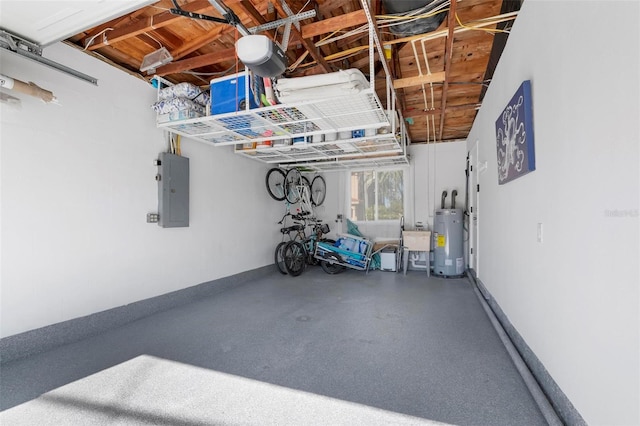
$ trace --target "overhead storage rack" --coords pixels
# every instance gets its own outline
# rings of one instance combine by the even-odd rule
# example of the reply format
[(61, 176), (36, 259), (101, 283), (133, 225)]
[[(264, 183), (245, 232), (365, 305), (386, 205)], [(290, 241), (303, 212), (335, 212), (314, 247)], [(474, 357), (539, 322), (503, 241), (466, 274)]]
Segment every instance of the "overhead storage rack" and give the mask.
[[(394, 123), (398, 118), (389, 116), (381, 106), (376, 94), (369, 89), (353, 96), (326, 99), (291, 105), (279, 105), (197, 118), (159, 123), (159, 127), (198, 141), (216, 146), (236, 145), (235, 153), (267, 163), (290, 163), (335, 160), (356, 160), (367, 161), (368, 157), (386, 154), (396, 156), (405, 154), (406, 136), (402, 125)], [(270, 140), (274, 146), (244, 149), (247, 145), (256, 144)], [(362, 131), (363, 136), (352, 138), (352, 131)], [(296, 139), (303, 139), (302, 142), (291, 143)], [(311, 141), (325, 138), (321, 143)], [(394, 127), (403, 130), (391, 132)], [(343, 140), (338, 137), (346, 135)]]
[[(386, 86), (387, 104), (384, 108), (375, 91), (375, 78), (370, 80), (370, 87), (357, 93), (345, 96), (307, 100), (293, 104), (282, 104), (250, 109), (245, 109), (240, 111), (157, 123), (159, 128), (214, 146), (235, 145), (234, 152), (245, 157), (266, 163), (287, 166), (303, 166), (308, 169), (329, 171), (371, 166), (375, 167), (404, 165), (408, 164), (406, 148), (409, 142), (403, 119), (396, 110), (396, 98), (386, 61), (381, 61), (386, 74)], [(380, 43), (376, 36), (367, 5), (363, 2), (369, 21), (370, 69), (374, 69), (375, 48), (379, 49), (379, 57), (384, 57)]]

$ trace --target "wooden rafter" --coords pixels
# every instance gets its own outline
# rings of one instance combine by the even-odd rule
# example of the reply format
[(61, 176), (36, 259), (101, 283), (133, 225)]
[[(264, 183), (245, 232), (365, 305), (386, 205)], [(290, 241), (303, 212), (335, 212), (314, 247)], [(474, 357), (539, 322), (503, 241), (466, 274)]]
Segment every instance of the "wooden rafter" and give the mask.
[[(399, 53), (402, 47), (395, 46), (395, 54), (392, 53), (393, 65), (393, 69), (394, 75), (396, 79), (402, 79), (402, 69), (400, 65), (400, 57)], [(403, 91), (398, 91), (397, 94), (399, 105), (404, 117), (404, 111), (406, 107), (406, 100)]]
[(302, 37), (307, 39), (316, 36), (331, 33), (331, 32), (367, 23), (366, 15), (362, 9), (357, 11), (345, 14), (304, 25), (301, 29)]
[[(339, 49), (345, 49), (350, 47), (348, 46), (352, 46), (359, 42), (364, 45), (368, 45), (368, 30), (363, 32), (359, 33), (348, 36), (335, 41), (335, 46)], [(361, 40), (365, 40), (362, 43)]]
[[(91, 43), (86, 50), (95, 50), (100, 48), (138, 35), (147, 32), (169, 25), (180, 19), (184, 19), (183, 17), (171, 14), (168, 10), (150, 17), (140, 18), (134, 20), (128, 24), (115, 28), (112, 30), (104, 32), (102, 36), (97, 37), (92, 40), (92, 36), (84, 38), (83, 45), (86, 46)], [(211, 3), (207, 0), (199, 0), (185, 5), (184, 10), (199, 13), (208, 10), (213, 10)]]
[[(440, 115), (443, 111), (439, 108), (435, 109), (429, 110), (412, 110), (404, 111), (403, 116), (407, 118), (410, 117), (418, 117), (428, 115)], [(445, 112), (446, 113), (457, 111), (462, 111), (475, 110), (480, 107), (480, 103), (471, 103), (473, 104), (468, 104), (451, 106), (447, 106)]]
[[(313, 58), (325, 73), (331, 72), (331, 68), (323, 56), (312, 42), (304, 38), (301, 33), (296, 27), (295, 25), (291, 25), (291, 34), (300, 42)], [(278, 1), (274, 1), (274, 6), (275, 8), (281, 16), (286, 17), (287, 15), (282, 7)]]
[(259, 25), (264, 24), (268, 21), (258, 12), (253, 4), (250, 0), (240, 0), (237, 4), (249, 17), (253, 21), (256, 26)]
[(457, 0), (452, 0), (450, 6), (447, 19), (448, 33), (445, 45), (444, 83), (442, 88), (440, 122), (438, 140), (442, 140), (442, 137), (444, 129), (444, 122), (446, 113), (447, 93), (451, 71), (451, 67), (453, 52), (453, 47), (455, 24), (456, 8)]
[[(383, 46), (392, 46), (391, 62), (386, 62), (380, 57), (389, 51), (375, 52), (373, 69), (369, 71), (368, 11), (381, 22), (393, 23), (385, 15), (383, 0), (286, 0), (296, 13), (304, 4), (304, 10), (316, 9), (316, 17), (299, 22), (299, 36), (292, 30), (286, 54), (290, 65), (289, 77), (320, 73), (327, 70), (320, 63), (323, 58), (332, 69), (357, 68), (375, 78), (375, 87), (381, 102), (390, 102), (384, 89), (382, 67), (387, 67), (396, 96), (397, 109), (415, 123), (407, 128), (413, 143), (423, 140), (442, 141), (465, 137), (473, 121), (504, 44), (522, 1), (518, 0), (453, 0), (452, 11), (439, 28), (422, 34), (410, 35), (393, 34), (390, 28), (380, 28), (378, 36)], [(174, 82), (206, 83), (212, 77), (206, 73), (215, 73), (239, 64), (233, 46), (237, 31), (233, 26), (199, 21), (172, 15), (167, 11), (172, 5), (172, 0), (162, 0), (155, 4), (147, 6), (72, 36), (67, 41), (82, 50), (90, 38), (97, 44), (88, 46), (85, 53), (115, 64), (147, 81), (151, 75), (144, 76), (138, 70), (144, 55), (162, 45), (172, 54), (174, 63), (157, 68), (159, 73)], [(287, 17), (282, 8), (289, 10), (281, 0), (220, 0), (249, 28)], [(221, 17), (219, 11), (207, 0), (176, 0), (182, 8), (206, 15)], [(431, 70), (417, 69), (420, 55), (413, 56), (407, 43), (415, 41), (417, 46), (422, 44)], [(279, 42), (283, 33), (281, 27), (260, 32)], [(406, 78), (429, 72), (436, 74)], [(190, 69), (203, 74), (183, 72)], [(426, 103), (425, 95), (434, 97)], [(274, 3), (278, 8), (269, 6), (268, 2)]]
[[(468, 31), (475, 30), (493, 26), (502, 22), (513, 21), (517, 16), (518, 12), (511, 12), (473, 21), (467, 22), (466, 21), (465, 26), (459, 26), (454, 29), (454, 33), (460, 33)], [(435, 31), (430, 33), (408, 36), (394, 39), (386, 42), (386, 44), (393, 44), (406, 43), (414, 40), (423, 39), (432, 40), (448, 36), (449, 30), (445, 30)]]
[(228, 27), (220, 26), (200, 36), (185, 42), (177, 49), (171, 50), (171, 54), (175, 60), (182, 58), (211, 43), (219, 38), (223, 34), (235, 31), (234, 27)]
[(179, 72), (216, 64), (236, 59), (235, 58), (235, 48), (229, 48), (217, 52), (201, 55), (193, 58), (189, 58), (171, 63), (167, 65), (159, 67), (156, 71), (157, 75), (162, 76)]
[[(161, 76), (210, 65), (233, 60), (235, 59), (235, 53), (233, 49), (226, 49), (225, 51), (202, 55), (198, 57), (185, 59), (181, 61), (176, 61), (172, 63), (158, 68), (156, 73)], [(330, 66), (311, 42), (302, 38), (305, 31), (308, 26), (313, 26), (319, 23), (311, 23), (301, 27), (302, 34), (292, 26), (292, 34), (298, 34), (297, 40), (302, 43), (318, 64), (323, 62), (327, 65), (323, 66), (325, 72), (330, 72)], [(181, 48), (171, 54), (176, 58), (183, 57), (217, 38), (221, 34), (228, 30), (224, 27), (219, 34), (210, 37), (204, 36), (186, 44)], [(315, 27), (309, 34), (313, 34), (320, 28), (325, 28), (330, 32), (340, 29), (344, 22), (341, 16), (333, 18), (329, 18), (320, 22), (325, 24), (321, 27)], [(241, 5), (243, 0), (233, 2), (226, 2)], [(361, 9), (357, 13), (362, 14), (366, 23), (366, 17)]]
[(445, 72), (437, 72), (435, 73), (418, 76), (393, 80), (393, 85), (396, 90), (397, 89), (431, 83), (439, 83), (445, 81), (446, 77)]
[[(361, 69), (369, 66), (369, 58), (370, 57), (366, 56), (351, 63), (351, 67)], [(379, 61), (379, 55), (376, 51), (374, 59), (374, 63)]]

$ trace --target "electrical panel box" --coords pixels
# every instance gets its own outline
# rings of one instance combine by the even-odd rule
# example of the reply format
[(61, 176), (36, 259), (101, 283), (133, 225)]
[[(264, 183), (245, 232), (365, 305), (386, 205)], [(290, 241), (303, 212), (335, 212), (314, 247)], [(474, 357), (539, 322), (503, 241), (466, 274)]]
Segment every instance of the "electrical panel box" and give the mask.
[(189, 227), (189, 159), (184, 157), (168, 153), (161, 153), (160, 157), (159, 172), (157, 177), (158, 181), (159, 217), (158, 225), (164, 227)]

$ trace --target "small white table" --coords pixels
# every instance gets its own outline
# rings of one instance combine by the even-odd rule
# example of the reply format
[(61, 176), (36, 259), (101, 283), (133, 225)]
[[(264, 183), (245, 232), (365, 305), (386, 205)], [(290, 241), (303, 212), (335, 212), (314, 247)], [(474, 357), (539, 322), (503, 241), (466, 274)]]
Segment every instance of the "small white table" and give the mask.
[(406, 275), (408, 264), (409, 251), (421, 251), (425, 252), (426, 260), (426, 266), (427, 276), (430, 276), (429, 256), (431, 239), (431, 231), (402, 231), (402, 239), (403, 273)]

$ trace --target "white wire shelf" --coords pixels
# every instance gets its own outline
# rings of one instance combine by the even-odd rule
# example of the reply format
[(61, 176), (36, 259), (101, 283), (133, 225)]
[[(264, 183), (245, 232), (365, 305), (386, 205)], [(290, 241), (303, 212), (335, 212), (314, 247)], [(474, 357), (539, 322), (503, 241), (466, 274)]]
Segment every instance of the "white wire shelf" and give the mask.
[(381, 155), (386, 154), (393, 155), (402, 152), (402, 148), (395, 135), (383, 134), (367, 137), (323, 142), (307, 143), (295, 143), (291, 145), (247, 149), (241, 146), (236, 146), (236, 153), (254, 159), (268, 163), (283, 163), (317, 161), (331, 159), (352, 159), (356, 157), (365, 157), (374, 154)]
[[(341, 171), (362, 168), (377, 168), (407, 166), (409, 165), (409, 160), (406, 154), (398, 154), (394, 155), (388, 155), (373, 157), (345, 158), (332, 160), (294, 163), (296, 167), (300, 167), (310, 171), (321, 172), (326, 172)], [(286, 168), (292, 166), (289, 162), (284, 164), (279, 164), (279, 167)]]
[[(167, 131), (215, 146), (235, 145), (234, 152), (245, 157), (263, 162), (282, 165), (286, 167), (301, 166), (314, 170), (327, 171), (369, 166), (378, 167), (405, 165), (409, 164), (406, 150), (409, 143), (409, 138), (400, 112), (396, 110), (397, 99), (391, 81), (391, 75), (386, 62), (381, 60), (385, 75), (387, 107), (383, 107), (375, 91), (375, 79), (371, 80), (369, 88), (356, 94), (287, 104), (283, 104), (216, 115), (163, 122), (158, 119), (157, 126)], [(366, 13), (369, 26), (369, 69), (374, 69), (375, 48), (382, 59), (384, 53), (365, 1), (361, 0)], [(244, 93), (249, 93), (247, 79)]]
[[(370, 161), (373, 155), (379, 163), (381, 156), (392, 156), (395, 163), (400, 155), (405, 159), (406, 137), (402, 123), (395, 123), (398, 117), (385, 111), (373, 90), (365, 90), (355, 95), (304, 102), (293, 105), (279, 105), (217, 115), (157, 123), (160, 128), (213, 146), (235, 145), (235, 153), (261, 162), (277, 164), (314, 163), (313, 168), (336, 169), (336, 160), (350, 164)], [(301, 138), (306, 141), (317, 139), (317, 135), (323, 135), (324, 139), (333, 139), (347, 133), (348, 138), (318, 142), (296, 142)], [(359, 130), (370, 136), (350, 138), (354, 130)], [(390, 133), (393, 119), (393, 126), (402, 130), (399, 134)], [(264, 141), (271, 141), (274, 146), (259, 146)]]
[(391, 124), (375, 93), (370, 90), (365, 90), (357, 95), (306, 102), (293, 105), (278, 105), (217, 115), (158, 123), (158, 127), (202, 142), (220, 146), (255, 142), (287, 140), (297, 137), (356, 130), (390, 128)]

